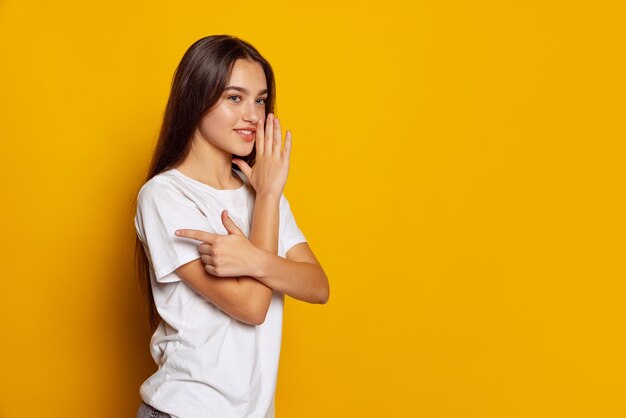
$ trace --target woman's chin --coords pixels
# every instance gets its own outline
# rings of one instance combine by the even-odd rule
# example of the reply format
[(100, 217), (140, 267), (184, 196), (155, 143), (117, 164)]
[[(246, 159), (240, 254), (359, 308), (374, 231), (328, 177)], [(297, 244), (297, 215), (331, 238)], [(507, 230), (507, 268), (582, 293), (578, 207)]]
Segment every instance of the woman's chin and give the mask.
[(243, 147), (240, 149), (235, 153), (233, 153), (233, 158), (241, 158), (249, 156), (252, 152), (254, 148), (254, 144), (252, 144), (252, 146), (247, 147)]
[(244, 157), (245, 156), (247, 156), (251, 154), (251, 153), (254, 149), (254, 142), (252, 142), (249, 146), (244, 149), (246, 149)]

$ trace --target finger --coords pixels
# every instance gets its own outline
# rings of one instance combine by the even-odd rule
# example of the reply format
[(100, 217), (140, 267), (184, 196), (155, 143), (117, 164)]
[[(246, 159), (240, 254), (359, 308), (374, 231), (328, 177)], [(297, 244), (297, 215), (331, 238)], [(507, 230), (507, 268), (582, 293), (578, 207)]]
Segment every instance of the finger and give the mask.
[(203, 243), (198, 246), (199, 252), (203, 254), (212, 255), (212, 248), (211, 250), (212, 245), (208, 243)]
[(243, 232), (241, 230), (230, 217), (225, 209), (221, 212), (222, 217), (222, 221), (224, 226), (229, 234), (243, 235)]
[(282, 137), (279, 120), (275, 117), (274, 121), (273, 146), (273, 153), (278, 156), (281, 154)]
[(252, 171), (252, 170), (248, 164), (244, 161), (240, 159), (232, 159), (233, 163), (237, 165), (248, 180), (249, 182)]
[(283, 154), (282, 153), (283, 158), (288, 160), (290, 159), (292, 143), (292, 135), (290, 131), (287, 131), (285, 141), (284, 149)]
[(272, 143), (273, 141), (273, 134), (274, 128), (273, 123), (274, 117), (273, 113), (269, 113), (267, 119), (266, 128), (264, 134), (265, 134), (264, 149), (264, 153), (269, 155), (272, 153), (273, 147)]
[(255, 138), (255, 143), (256, 151), (257, 155), (262, 155), (264, 152), (264, 136), (265, 138), (264, 131), (265, 127), (264, 125), (264, 121), (261, 117), (257, 123), (256, 129), (257, 127)]
[(209, 243), (213, 243), (216, 238), (220, 234), (214, 234), (204, 231), (192, 229), (179, 229), (175, 231), (176, 235), (180, 237), (189, 238)]
[(204, 264), (214, 266), (213, 261), (211, 256), (207, 255), (203, 255), (202, 254), (201, 259)]

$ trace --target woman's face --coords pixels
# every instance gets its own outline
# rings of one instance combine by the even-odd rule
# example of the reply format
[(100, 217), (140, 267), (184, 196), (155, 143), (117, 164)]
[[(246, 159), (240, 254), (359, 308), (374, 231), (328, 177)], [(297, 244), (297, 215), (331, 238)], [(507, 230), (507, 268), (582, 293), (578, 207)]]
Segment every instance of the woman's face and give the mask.
[[(230, 77), (225, 90), (213, 109), (204, 115), (197, 127), (196, 135), (210, 144), (230, 154), (241, 156), (246, 156), (250, 154), (254, 147), (256, 125), (258, 121), (265, 119), (265, 102), (268, 96), (266, 78), (261, 65), (255, 61), (239, 59), (234, 63)], [(248, 134), (240, 131), (248, 129)]]

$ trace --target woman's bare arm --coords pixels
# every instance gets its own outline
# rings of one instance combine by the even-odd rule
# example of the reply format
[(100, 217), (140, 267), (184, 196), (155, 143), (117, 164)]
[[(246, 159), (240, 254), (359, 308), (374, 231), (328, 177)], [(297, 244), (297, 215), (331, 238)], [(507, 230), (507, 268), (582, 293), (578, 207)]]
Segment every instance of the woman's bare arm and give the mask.
[[(226, 313), (243, 322), (253, 325), (258, 325), (264, 322), (271, 301), (272, 289), (254, 278), (249, 276), (228, 278), (215, 276), (207, 272), (201, 259), (197, 259), (179, 267), (176, 271), (184, 281), (204, 297)], [(257, 194), (254, 207), (250, 235), (250, 241), (258, 247), (270, 253), (277, 254), (278, 250), (279, 207), (280, 195), (270, 194)]]
[(283, 293), (301, 301), (324, 304), (328, 301), (330, 292), (328, 279), (323, 269), (307, 243), (303, 242), (292, 247), (286, 254), (286, 258), (280, 257), (276, 253), (264, 252), (264, 256), (259, 264), (258, 272), (254, 277), (267, 286), (279, 292)]

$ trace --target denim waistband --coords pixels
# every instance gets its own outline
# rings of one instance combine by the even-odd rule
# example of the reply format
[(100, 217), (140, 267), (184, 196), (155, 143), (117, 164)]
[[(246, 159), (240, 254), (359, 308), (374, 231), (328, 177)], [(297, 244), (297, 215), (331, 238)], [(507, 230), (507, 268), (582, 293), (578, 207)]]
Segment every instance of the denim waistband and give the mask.
[(142, 401), (140, 405), (137, 413), (136, 418), (170, 418), (172, 417), (168, 414), (158, 410)]

